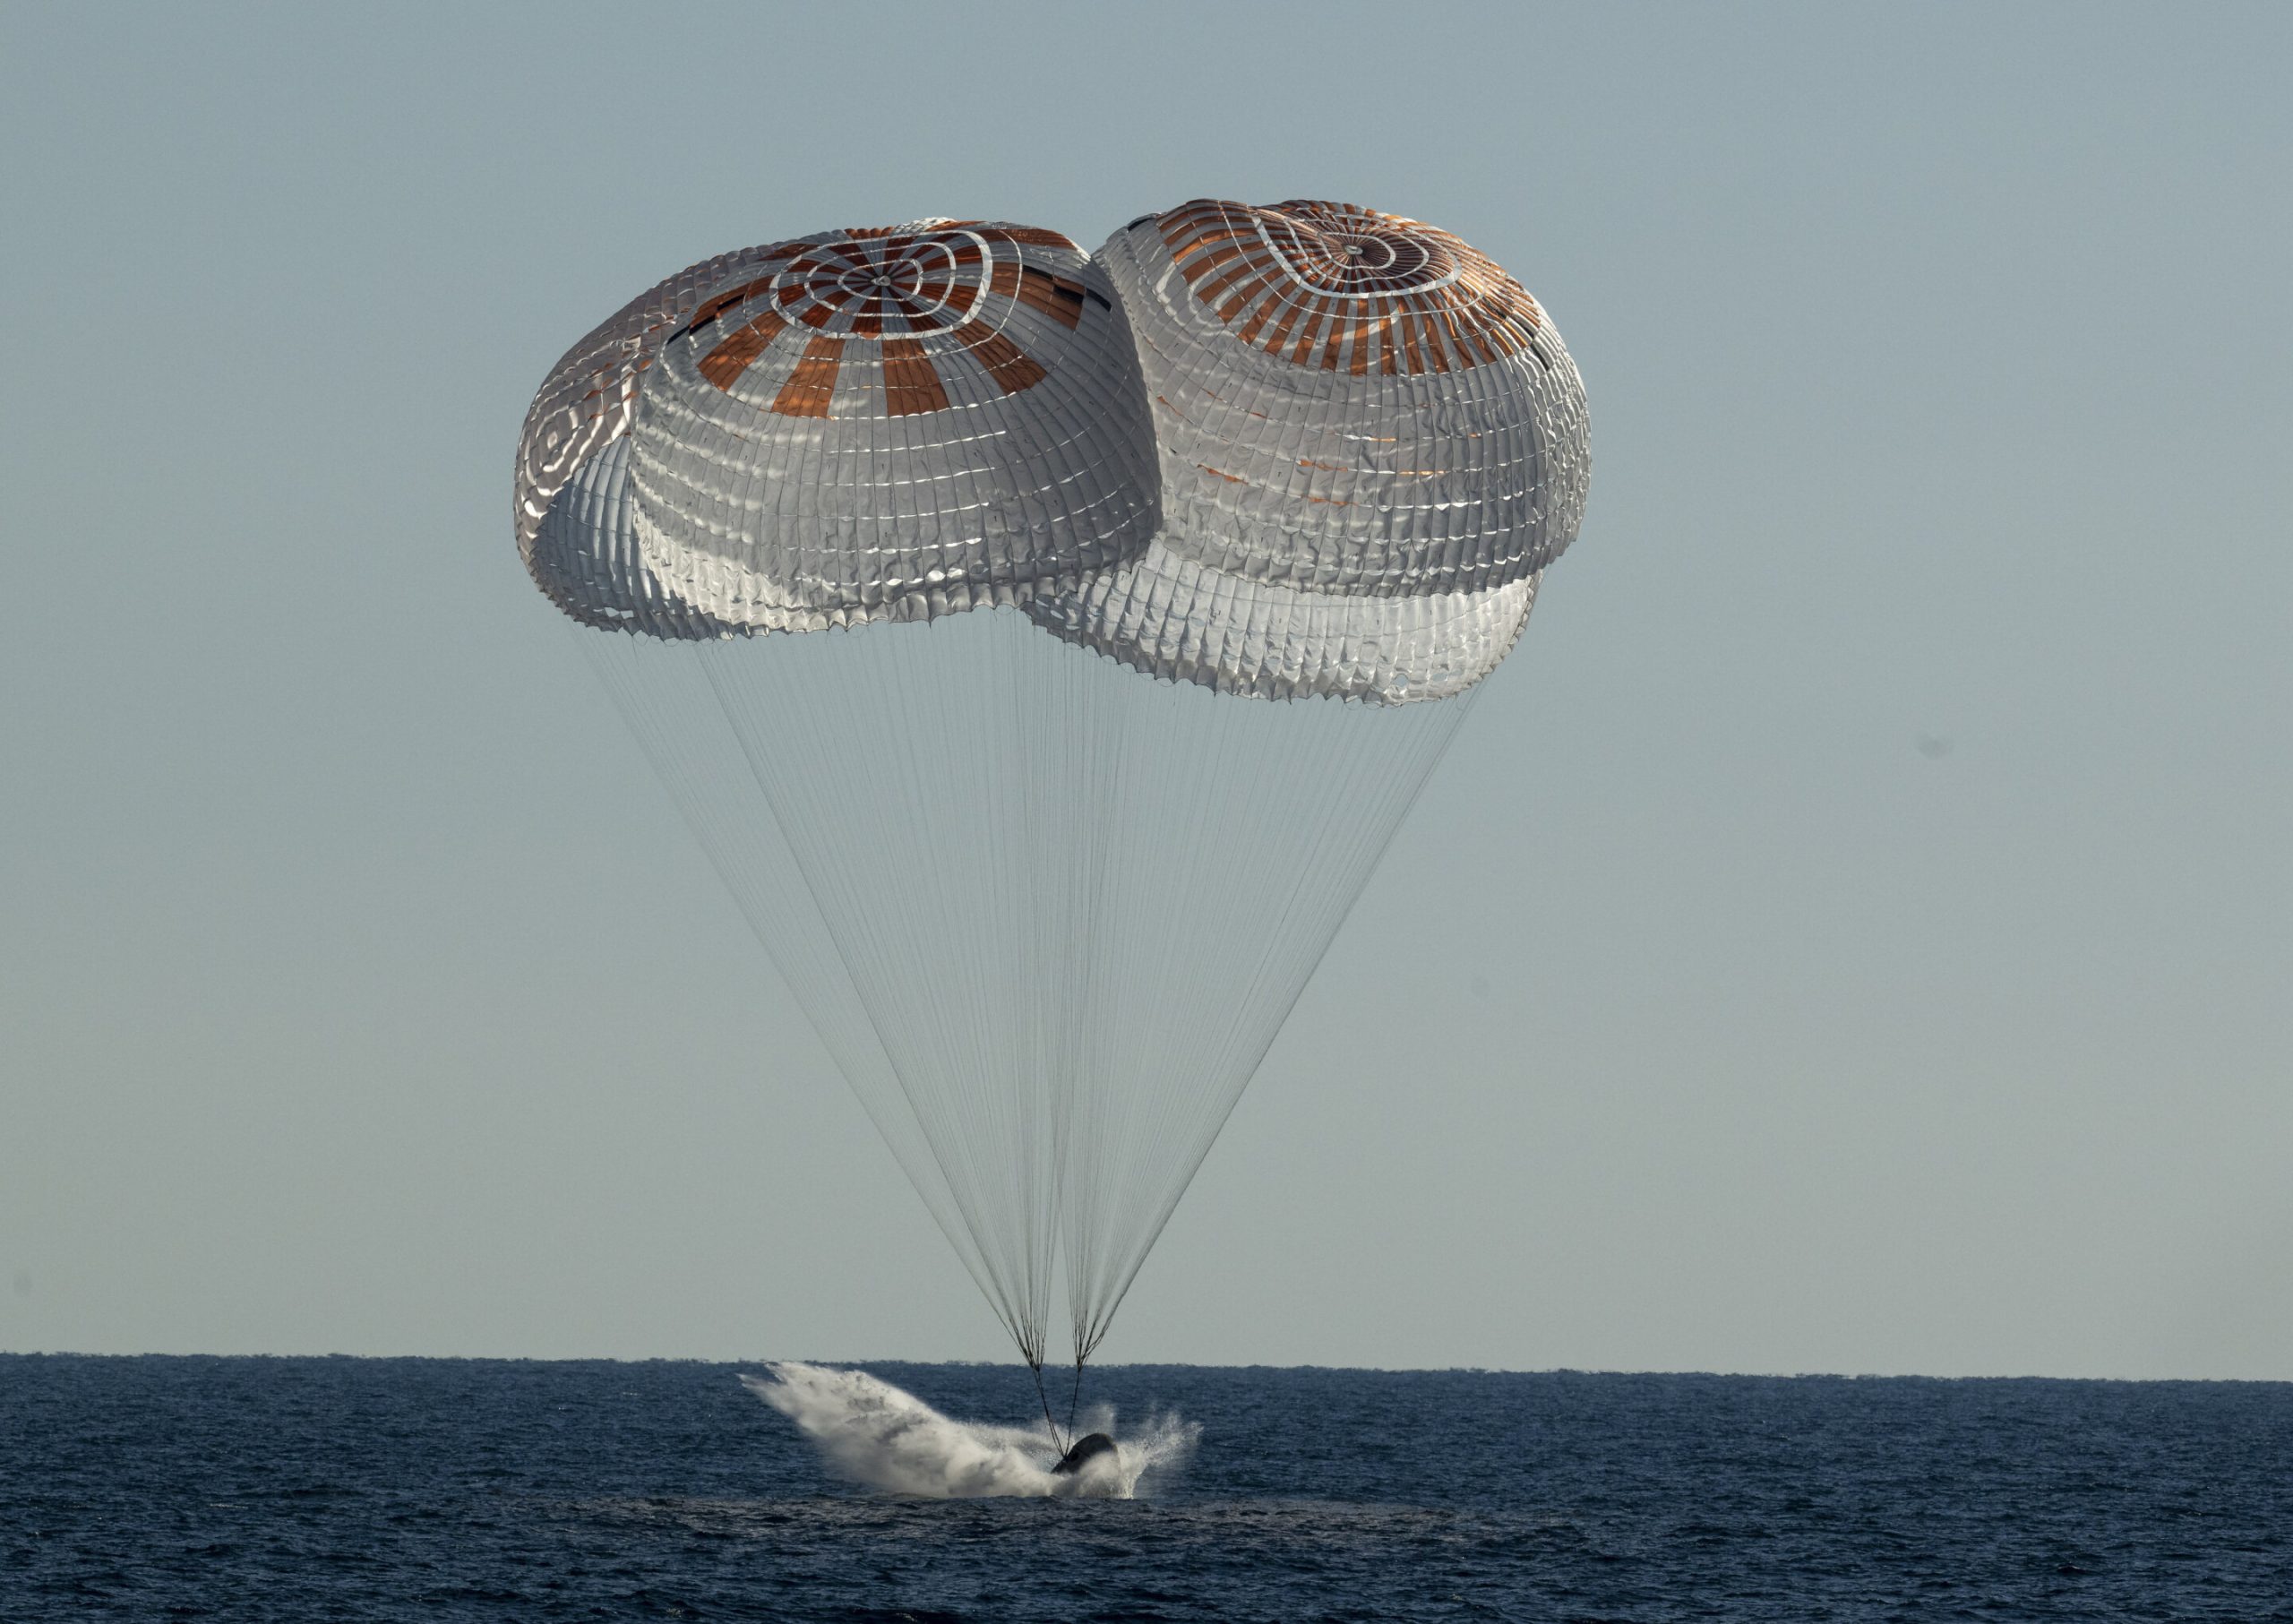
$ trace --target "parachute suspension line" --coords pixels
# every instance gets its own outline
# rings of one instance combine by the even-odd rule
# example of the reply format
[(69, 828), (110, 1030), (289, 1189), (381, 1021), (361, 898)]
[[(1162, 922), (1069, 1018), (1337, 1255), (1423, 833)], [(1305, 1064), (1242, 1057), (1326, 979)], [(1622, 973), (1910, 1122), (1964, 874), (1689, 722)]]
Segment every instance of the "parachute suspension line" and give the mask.
[(1070, 1449), (1077, 1432), (1077, 1413), (1079, 1401), (1079, 1388), (1085, 1358), (1079, 1353), (1075, 1359), (1068, 1413), (1068, 1434)]
[(770, 661), (791, 649), (792, 640), (778, 637), (705, 647), (597, 635), (574, 628), (571, 634), (677, 808), (938, 1224), (1024, 1353), (1029, 1344), (1023, 1318), (988, 1259), (940, 1165), (938, 1148), (924, 1134), (803, 872), (718, 699), (717, 662)]
[(1275, 701), (1217, 694), (1197, 685), (1134, 680), (1121, 771), (1107, 803), (1115, 809), (1105, 912), (1124, 925), (1096, 939), (1091, 985), (1093, 1064), (1077, 1090), (1077, 1153), (1069, 1158), (1062, 1217), (1073, 1346), (1078, 1365), (1097, 1347), (1145, 1258), (1465, 713), (1469, 696), (1387, 709), (1321, 699)]
[(1325, 699), (1266, 701), (1155, 679), (1045, 635), (1015, 612), (996, 610), (837, 632), (676, 644), (572, 632), (855, 1094), (1034, 1372), (1047, 1422), (1059, 1433), (1042, 1372), (1053, 1292), (1063, 1287), (1071, 1335), (1070, 1431), (1082, 1373), (1152, 1246), (1468, 708), (1472, 695), (1387, 709)]
[(1073, 1430), (1071, 1411), (1067, 1438), (1062, 1441), (1058, 1425), (1052, 1415), (1040, 1361), (1030, 1361), (1029, 1365), (1053, 1448), (1062, 1460), (1072, 1446)]
[(1092, 764), (1122, 724), (1099, 660), (1047, 637), (1016, 612), (992, 611), (796, 639), (769, 639), (767, 649), (712, 644), (701, 660), (809, 887), (861, 1007), (881, 1042), (903, 1114), (929, 1154), (925, 1172), (904, 1156), (913, 1179), (940, 1184), (980, 1261), (983, 1288), (1031, 1365), (1043, 1359), (1060, 1229), (1061, 1164), (1069, 1147), (1066, 1096), (1084, 1051), (1089, 915), (1106, 856)]

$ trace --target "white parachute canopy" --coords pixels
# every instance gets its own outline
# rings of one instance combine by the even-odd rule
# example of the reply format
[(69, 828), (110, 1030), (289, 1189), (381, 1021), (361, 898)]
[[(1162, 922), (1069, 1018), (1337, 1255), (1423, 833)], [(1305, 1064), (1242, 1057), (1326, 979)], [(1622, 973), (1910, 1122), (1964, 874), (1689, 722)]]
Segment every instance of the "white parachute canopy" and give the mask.
[(1077, 1367), (1095, 1349), (1146, 1254), (1486, 675), (1521, 634), (1542, 570), (1575, 535), (1587, 474), (1583, 387), (1544, 314), (1515, 282), (1454, 237), (1407, 220), (1339, 205), (1195, 203), (1134, 223), (1093, 260), (1053, 231), (949, 219), (820, 234), (719, 257), (661, 283), (575, 346), (541, 389), (520, 448), (517, 536), (536, 581), (580, 626), (579, 641), (793, 992), (1030, 1365), (1041, 1371), (1062, 1307)]

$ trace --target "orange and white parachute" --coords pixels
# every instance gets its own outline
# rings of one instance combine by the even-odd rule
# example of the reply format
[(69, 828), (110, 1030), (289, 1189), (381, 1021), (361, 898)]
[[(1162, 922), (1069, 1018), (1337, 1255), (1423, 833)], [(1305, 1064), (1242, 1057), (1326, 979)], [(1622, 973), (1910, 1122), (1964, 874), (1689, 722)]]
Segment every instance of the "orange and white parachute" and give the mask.
[(1520, 285), (1455, 236), (1415, 222), (1346, 205), (1295, 202), (1262, 209), (1206, 200), (1134, 221), (1099, 253), (1130, 317), (1145, 383), (1154, 401), (1164, 524), (1146, 554), (1037, 614), (1049, 627), (1153, 674), (1270, 698), (1331, 696), (1391, 704), (1452, 696), (1480, 682), (1511, 648), (1527, 621), (1541, 570), (1575, 537), (1589, 477), (1584, 386), (1548, 318)]
[(567, 352), (528, 413), (515, 478), (520, 552), (543, 591), (584, 630), (580, 641), (836, 1059), (1038, 1376), (1062, 1293), (1078, 1371), (1481, 683), (1520, 637), (1543, 572), (1576, 536), (1590, 477), (1584, 390), (1548, 314), (1516, 279), (1449, 233), (1350, 204), (1197, 202), (1133, 221), (1090, 257), (1056, 231), (943, 219), (803, 236), (705, 261), (644, 294)]

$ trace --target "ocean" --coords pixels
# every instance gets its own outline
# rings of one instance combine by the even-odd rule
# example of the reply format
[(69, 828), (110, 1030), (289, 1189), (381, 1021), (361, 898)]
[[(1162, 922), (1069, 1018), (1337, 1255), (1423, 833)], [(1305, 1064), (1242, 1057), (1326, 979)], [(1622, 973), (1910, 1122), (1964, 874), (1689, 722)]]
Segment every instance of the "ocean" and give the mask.
[(391, 1359), (0, 1355), (0, 1620), (766, 1620), (884, 1624), (1039, 1620), (2293, 1620), (2293, 1384), (1748, 1377), (1114, 1366), (1089, 1373), (1084, 1405), (1125, 1444), (1123, 1472), (1077, 1493), (1045, 1474), (1035, 1393), (1018, 1366), (869, 1364), (869, 1377), (796, 1366), (777, 1384), (763, 1364)]

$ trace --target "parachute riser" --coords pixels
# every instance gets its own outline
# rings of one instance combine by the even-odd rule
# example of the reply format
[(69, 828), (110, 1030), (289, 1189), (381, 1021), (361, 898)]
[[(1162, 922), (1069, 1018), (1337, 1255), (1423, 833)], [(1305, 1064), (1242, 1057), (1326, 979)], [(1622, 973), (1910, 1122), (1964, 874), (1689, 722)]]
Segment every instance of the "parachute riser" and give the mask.
[[(1042, 1362), (1039, 1359), (1030, 1356), (1027, 1362), (1037, 1389), (1039, 1400), (1055, 1449), (1062, 1460), (1072, 1445), (1072, 1408), (1071, 1405), (1068, 1441), (1061, 1442), (1059, 1428), (1049, 1405)], [(1077, 1366), (1078, 1384), (1080, 1365)]]

